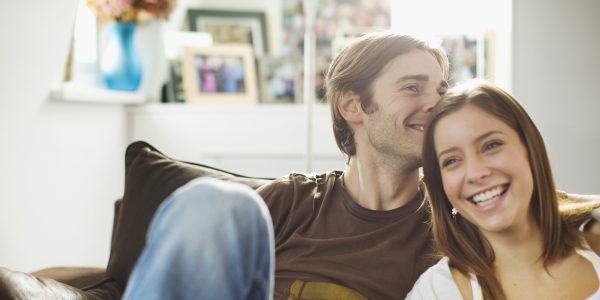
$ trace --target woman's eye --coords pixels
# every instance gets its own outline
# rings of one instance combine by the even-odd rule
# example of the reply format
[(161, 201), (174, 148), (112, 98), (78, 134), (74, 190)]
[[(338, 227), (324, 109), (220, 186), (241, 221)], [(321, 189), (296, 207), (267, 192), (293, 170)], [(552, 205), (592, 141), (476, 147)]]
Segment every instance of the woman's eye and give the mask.
[(484, 146), (484, 150), (491, 150), (496, 148), (502, 145), (503, 143), (499, 141), (492, 141), (490, 142), (485, 144)]
[(449, 158), (442, 161), (442, 167), (447, 167), (452, 165), (458, 162), (458, 159), (456, 158)]

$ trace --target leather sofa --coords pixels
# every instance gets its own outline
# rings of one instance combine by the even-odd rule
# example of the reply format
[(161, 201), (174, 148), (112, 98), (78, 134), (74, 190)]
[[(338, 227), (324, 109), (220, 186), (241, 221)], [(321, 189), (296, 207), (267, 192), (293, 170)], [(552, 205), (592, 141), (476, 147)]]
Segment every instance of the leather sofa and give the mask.
[(210, 177), (245, 184), (255, 189), (273, 179), (243, 176), (204, 165), (180, 161), (168, 157), (146, 142), (139, 141), (128, 145), (125, 156), (125, 186), (123, 198), (115, 201), (112, 237), (109, 260), (106, 268), (72, 267), (50, 268), (31, 273), (19, 272), (0, 267), (0, 299), (120, 299), (130, 274), (144, 246), (146, 233), (152, 217), (157, 208), (166, 197), (180, 186), (197, 177)]

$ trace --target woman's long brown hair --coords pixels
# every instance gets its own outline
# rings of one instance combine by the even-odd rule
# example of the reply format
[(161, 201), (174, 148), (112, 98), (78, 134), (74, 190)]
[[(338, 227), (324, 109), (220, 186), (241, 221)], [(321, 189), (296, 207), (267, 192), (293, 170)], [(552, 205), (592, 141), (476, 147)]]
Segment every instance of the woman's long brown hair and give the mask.
[(475, 81), (465, 86), (454, 89), (447, 93), (431, 113), (423, 148), (423, 164), (424, 178), (430, 197), (432, 216), (432, 227), (434, 239), (439, 251), (449, 257), (450, 265), (465, 274), (472, 273), (476, 275), (485, 299), (507, 299), (494, 270), (495, 253), (489, 242), (482, 234), (477, 227), (459, 215), (454, 219), (450, 214), (452, 207), (444, 191), (434, 140), (434, 132), (440, 120), (467, 105), (475, 106), (496, 117), (516, 131), (527, 151), (534, 184), (530, 207), (531, 213), (543, 236), (543, 253), (541, 258), (545, 266), (572, 253), (573, 249), (582, 245), (582, 237), (576, 225), (582, 222), (585, 216), (589, 218), (591, 209), (597, 207), (600, 203), (569, 209), (564, 220), (559, 212), (559, 201), (547, 153), (541, 134), (527, 113), (511, 95), (492, 84), (482, 81)]

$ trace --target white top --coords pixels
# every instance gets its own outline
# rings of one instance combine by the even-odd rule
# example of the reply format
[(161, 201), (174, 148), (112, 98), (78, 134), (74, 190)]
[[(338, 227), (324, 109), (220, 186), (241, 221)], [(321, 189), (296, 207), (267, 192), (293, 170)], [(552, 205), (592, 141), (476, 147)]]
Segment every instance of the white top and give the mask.
[[(421, 275), (405, 299), (410, 300), (420, 299), (427, 300), (435, 299), (454, 300), (463, 300), (458, 287), (453, 279), (448, 262), (448, 257), (443, 257), (438, 263), (428, 269)], [(586, 243), (583, 249), (576, 249), (577, 253), (591, 262), (596, 273), (599, 282), (600, 284), (600, 256), (591, 250)], [(482, 300), (483, 298), (481, 290), (476, 277), (470, 273), (470, 278), (473, 300)], [(600, 287), (594, 294), (587, 298), (587, 300), (600, 300)]]
[(461, 300), (463, 299), (458, 287), (454, 281), (448, 264), (449, 258), (444, 256), (438, 263), (431, 267), (422, 274), (421, 275), (405, 299), (410, 300), (422, 299), (427, 300), (434, 299), (457, 300)]

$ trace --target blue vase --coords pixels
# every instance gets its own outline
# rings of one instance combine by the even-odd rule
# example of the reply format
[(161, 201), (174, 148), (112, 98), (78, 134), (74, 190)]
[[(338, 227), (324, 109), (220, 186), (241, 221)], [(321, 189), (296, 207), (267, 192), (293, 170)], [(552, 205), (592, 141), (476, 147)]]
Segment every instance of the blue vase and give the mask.
[(106, 25), (106, 44), (103, 55), (101, 59), (100, 69), (104, 82), (109, 89), (118, 90), (133, 91), (137, 90), (140, 84), (142, 76), (142, 68), (139, 56), (135, 48), (134, 37), (135, 30), (138, 25), (134, 22), (113, 22)]

